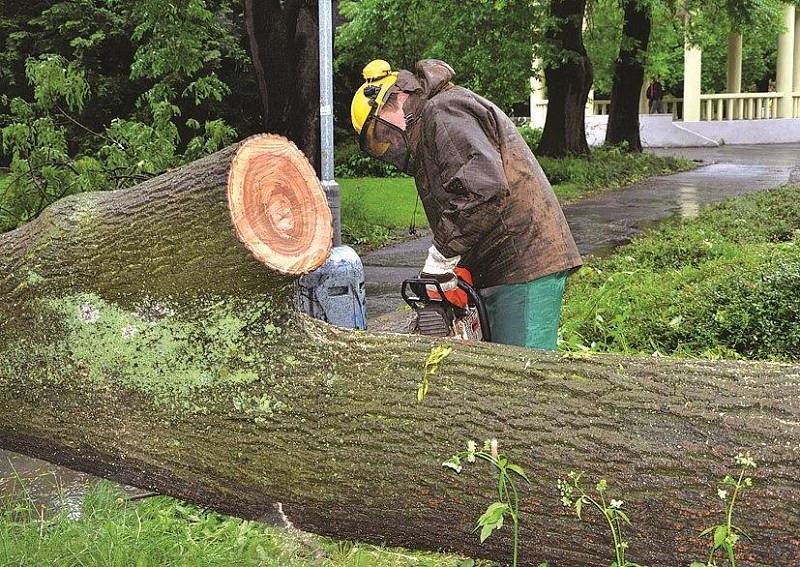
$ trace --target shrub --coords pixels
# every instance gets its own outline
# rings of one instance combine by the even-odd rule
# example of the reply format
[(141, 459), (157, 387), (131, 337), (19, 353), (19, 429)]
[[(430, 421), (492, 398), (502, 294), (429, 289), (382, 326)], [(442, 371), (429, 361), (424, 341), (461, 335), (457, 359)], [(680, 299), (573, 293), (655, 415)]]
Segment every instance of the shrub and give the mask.
[(371, 157), (362, 152), (357, 142), (347, 142), (337, 146), (335, 150), (335, 176), (341, 178), (372, 177), (401, 177), (405, 175), (394, 167)]
[(705, 210), (696, 220), (673, 222), (660, 230), (638, 239), (610, 258), (592, 261), (571, 279), (564, 311), (563, 348), (632, 353), (660, 353), (674, 355), (794, 360), (800, 359), (800, 214), (795, 204), (800, 194), (800, 188), (787, 188), (732, 200)]

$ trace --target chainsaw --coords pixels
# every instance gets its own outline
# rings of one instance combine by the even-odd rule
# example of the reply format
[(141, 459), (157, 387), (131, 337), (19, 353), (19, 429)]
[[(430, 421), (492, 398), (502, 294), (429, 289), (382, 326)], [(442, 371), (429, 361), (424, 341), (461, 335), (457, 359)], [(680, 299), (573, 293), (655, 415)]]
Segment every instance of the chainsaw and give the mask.
[(405, 280), (402, 285), (401, 296), (414, 312), (414, 316), (410, 324), (410, 333), (436, 337), (449, 337), (472, 341), (491, 341), (491, 334), (487, 314), (483, 300), (471, 284), (471, 276), (465, 268), (459, 268), (456, 272), (459, 288), (464, 291), (468, 299), (466, 307), (462, 308), (447, 300), (439, 282), (435, 279), (419, 277)]

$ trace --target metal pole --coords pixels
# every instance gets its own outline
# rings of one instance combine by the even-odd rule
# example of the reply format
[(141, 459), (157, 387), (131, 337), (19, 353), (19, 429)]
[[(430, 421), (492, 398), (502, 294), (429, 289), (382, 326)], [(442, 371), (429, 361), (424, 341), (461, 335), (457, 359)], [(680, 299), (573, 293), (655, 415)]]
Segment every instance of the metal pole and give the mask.
[(333, 217), (333, 243), (335, 247), (341, 245), (340, 188), (334, 178), (334, 145), (333, 122), (333, 37), (332, 4), (331, 0), (319, 0), (319, 49), (320, 81), (320, 109), (322, 185), (325, 191)]

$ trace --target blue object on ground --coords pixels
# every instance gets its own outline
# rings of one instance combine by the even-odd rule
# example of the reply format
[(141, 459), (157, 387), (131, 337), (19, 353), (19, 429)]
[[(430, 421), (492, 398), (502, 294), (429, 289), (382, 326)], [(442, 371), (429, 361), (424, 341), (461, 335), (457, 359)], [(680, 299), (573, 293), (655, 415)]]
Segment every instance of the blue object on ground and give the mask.
[(363, 330), (367, 329), (365, 278), (363, 264), (355, 251), (347, 246), (334, 247), (327, 262), (317, 270), (300, 278), (299, 302), (301, 311), (312, 317), (340, 327)]

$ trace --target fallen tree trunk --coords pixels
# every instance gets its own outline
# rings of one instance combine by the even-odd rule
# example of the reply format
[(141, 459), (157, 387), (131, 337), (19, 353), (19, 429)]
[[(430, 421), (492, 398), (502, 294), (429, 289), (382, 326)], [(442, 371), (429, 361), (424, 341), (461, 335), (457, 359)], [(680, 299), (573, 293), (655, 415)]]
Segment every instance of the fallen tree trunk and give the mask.
[[(327, 234), (298, 203), (316, 199), (315, 180), (297, 173), (291, 157), (279, 167), (258, 152), (232, 168), (244, 174), (239, 190), (258, 193), (236, 201), (237, 173), (230, 173), (230, 199), (225, 194), (235, 148), (231, 148), (127, 191), (72, 197), (53, 206), (38, 220), (0, 237), (0, 447), (180, 498), (242, 517), (257, 519), (272, 515), (275, 502), (297, 528), (340, 537), (504, 559), (510, 554), (509, 532), (505, 529), (481, 546), (471, 528), (492, 497), (494, 477), (477, 465), (457, 476), (440, 465), (470, 439), (498, 438), (502, 449), (528, 470), (533, 483), (522, 492), (522, 559), (528, 565), (549, 559), (551, 566), (609, 565), (613, 553), (599, 518), (582, 523), (560, 505), (555, 480), (573, 470), (586, 470), (589, 478), (607, 477), (614, 497), (624, 499), (635, 526), (627, 532), (630, 559), (655, 566), (673, 566), (703, 559), (707, 543), (697, 532), (723, 518), (715, 483), (732, 469), (731, 455), (748, 449), (760, 464), (735, 522), (750, 531), (754, 541), (743, 544), (740, 565), (796, 565), (800, 559), (800, 367), (791, 365), (619, 358), (610, 356), (566, 357), (492, 345), (455, 344), (421, 404), (415, 396), (433, 341), (424, 338), (347, 332), (308, 319), (295, 312), (295, 278), (280, 271), (302, 271), (292, 263), (267, 269), (243, 247), (273, 246), (279, 251), (304, 237), (304, 270), (318, 265)], [(246, 174), (258, 159), (271, 175)]]

